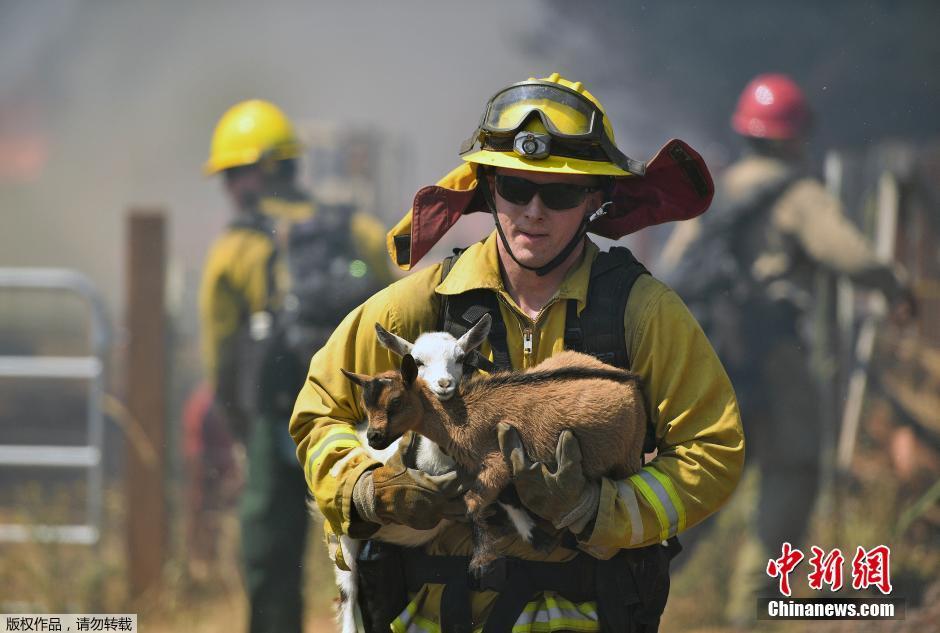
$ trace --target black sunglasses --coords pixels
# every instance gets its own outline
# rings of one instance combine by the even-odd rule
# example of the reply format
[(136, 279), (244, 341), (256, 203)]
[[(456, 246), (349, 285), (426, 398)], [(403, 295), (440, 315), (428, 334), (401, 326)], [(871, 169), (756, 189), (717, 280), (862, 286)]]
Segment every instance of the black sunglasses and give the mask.
[(495, 174), (495, 180), (496, 190), (503, 199), (515, 205), (524, 205), (529, 203), (533, 196), (537, 193), (545, 206), (552, 210), (564, 210), (576, 207), (583, 202), (587, 194), (601, 190), (600, 186), (588, 186), (566, 183), (551, 183), (539, 184), (523, 178), (499, 174)]

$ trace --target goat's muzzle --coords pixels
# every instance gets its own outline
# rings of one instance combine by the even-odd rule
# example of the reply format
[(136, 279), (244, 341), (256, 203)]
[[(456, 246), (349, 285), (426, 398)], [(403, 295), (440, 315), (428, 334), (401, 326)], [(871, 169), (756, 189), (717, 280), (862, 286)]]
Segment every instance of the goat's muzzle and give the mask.
[(367, 439), (370, 446), (371, 447), (376, 450), (382, 450), (388, 447), (392, 443), (388, 434), (375, 431), (370, 429), (367, 433)]
[(444, 389), (439, 388), (437, 389), (431, 388), (432, 393), (441, 401), (447, 401), (453, 396), (456, 391), (456, 387), (451, 387)]

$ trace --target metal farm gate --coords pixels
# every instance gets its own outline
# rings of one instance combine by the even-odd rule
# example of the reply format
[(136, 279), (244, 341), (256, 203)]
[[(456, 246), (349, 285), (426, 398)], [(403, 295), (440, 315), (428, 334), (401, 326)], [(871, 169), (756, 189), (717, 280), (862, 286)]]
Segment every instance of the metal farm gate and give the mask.
[[(103, 494), (103, 474), (102, 457), (104, 433), (104, 417), (102, 406), (105, 384), (105, 369), (111, 334), (103, 302), (95, 287), (87, 277), (73, 270), (32, 268), (0, 268), (0, 293), (22, 290), (77, 297), (86, 305), (88, 317), (88, 349), (84, 355), (0, 354), (0, 379), (14, 381), (17, 386), (56, 379), (85, 382), (86, 388), (86, 409), (69, 415), (68, 423), (82, 426), (84, 440), (63, 445), (55, 433), (30, 435), (31, 443), (13, 443), (8, 439), (0, 443), (0, 480), (9, 481), (11, 471), (30, 469), (41, 472), (75, 469), (82, 471), (85, 487), (84, 520), (62, 524), (0, 523), (0, 542), (24, 542), (32, 540), (91, 545), (96, 544), (100, 538)], [(32, 425), (38, 421), (33, 416), (20, 414), (13, 422), (17, 425)], [(55, 398), (55, 391), (51, 390), (47, 398)], [(35, 441), (37, 437), (44, 439), (49, 436), (49, 441)]]

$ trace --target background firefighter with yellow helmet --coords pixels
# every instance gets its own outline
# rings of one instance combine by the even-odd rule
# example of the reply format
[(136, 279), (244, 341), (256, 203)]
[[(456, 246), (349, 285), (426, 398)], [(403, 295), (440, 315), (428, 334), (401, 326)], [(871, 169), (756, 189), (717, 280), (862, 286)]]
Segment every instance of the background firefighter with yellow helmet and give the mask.
[(457, 521), (418, 552), (374, 545), (359, 562), (363, 577), (381, 575), (380, 592), (359, 591), (362, 599), (381, 597), (387, 604), (366, 606), (382, 611), (385, 621), (367, 619), (367, 630), (424, 631), (545, 631), (656, 630), (668, 591), (668, 550), (660, 544), (719, 509), (735, 488), (743, 461), (743, 440), (733, 388), (704, 335), (675, 293), (651, 276), (624, 248), (602, 253), (586, 236), (587, 231), (615, 239), (650, 225), (693, 217), (706, 210), (714, 190), (703, 160), (687, 144), (673, 139), (648, 164), (626, 157), (614, 144), (612, 130), (597, 100), (580, 85), (555, 75), (508, 86), (491, 99), (477, 129), (460, 150), (464, 163), (416, 195), (412, 209), (388, 235), (389, 253), (401, 269), (411, 269), (465, 213), (488, 212), (495, 218), (496, 230), (455, 257), (416, 272), (378, 293), (350, 313), (311, 362), (308, 378), (297, 399), (290, 427), (309, 486), (325, 519), (328, 541), (337, 533), (365, 539), (379, 527), (362, 517), (423, 528), (444, 516), (455, 491), (433, 487), (412, 470), (409, 441), (386, 466), (369, 457), (351, 430), (364, 415), (358, 394), (339, 369), (372, 375), (395, 367), (398, 361), (376, 341), (375, 323), (406, 339), (443, 326), (458, 335), (488, 311), (495, 324), (481, 350), (493, 369), (527, 369), (564, 348), (585, 350), (638, 373), (643, 380), (649, 420), (648, 445), (659, 453), (641, 472), (625, 480), (586, 481), (581, 474), (578, 440), (563, 435), (554, 465), (531, 464), (511, 426), (500, 429), (500, 441), (522, 502), (557, 529), (558, 543), (549, 551), (537, 551), (515, 535), (502, 542), (507, 558), (476, 580), (466, 576), (471, 537), (468, 525)]
[(294, 459), (292, 442), (285, 429), (294, 395), (301, 384), (310, 350), (321, 346), (336, 324), (349, 309), (389, 280), (386, 267), (376, 268), (363, 263), (375, 261), (382, 229), (376, 220), (353, 213), (350, 208), (316, 204), (297, 184), (298, 161), (304, 151), (291, 122), (275, 105), (258, 99), (237, 103), (222, 116), (215, 130), (205, 174), (221, 174), (234, 213), (227, 230), (213, 243), (205, 265), (200, 296), (200, 309), (205, 363), (215, 391), (215, 402), (247, 449), (248, 472), (241, 500), (241, 547), (250, 608), (249, 631), (301, 632), (303, 560), (307, 523), (304, 479)]

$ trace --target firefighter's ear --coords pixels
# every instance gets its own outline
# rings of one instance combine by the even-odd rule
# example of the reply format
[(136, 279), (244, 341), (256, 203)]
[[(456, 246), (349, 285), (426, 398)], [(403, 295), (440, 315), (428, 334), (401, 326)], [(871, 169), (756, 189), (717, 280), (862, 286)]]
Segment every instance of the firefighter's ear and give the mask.
[(414, 359), (410, 354), (405, 354), (402, 358), (401, 373), (405, 386), (410, 388), (414, 383), (418, 374), (418, 369)]

